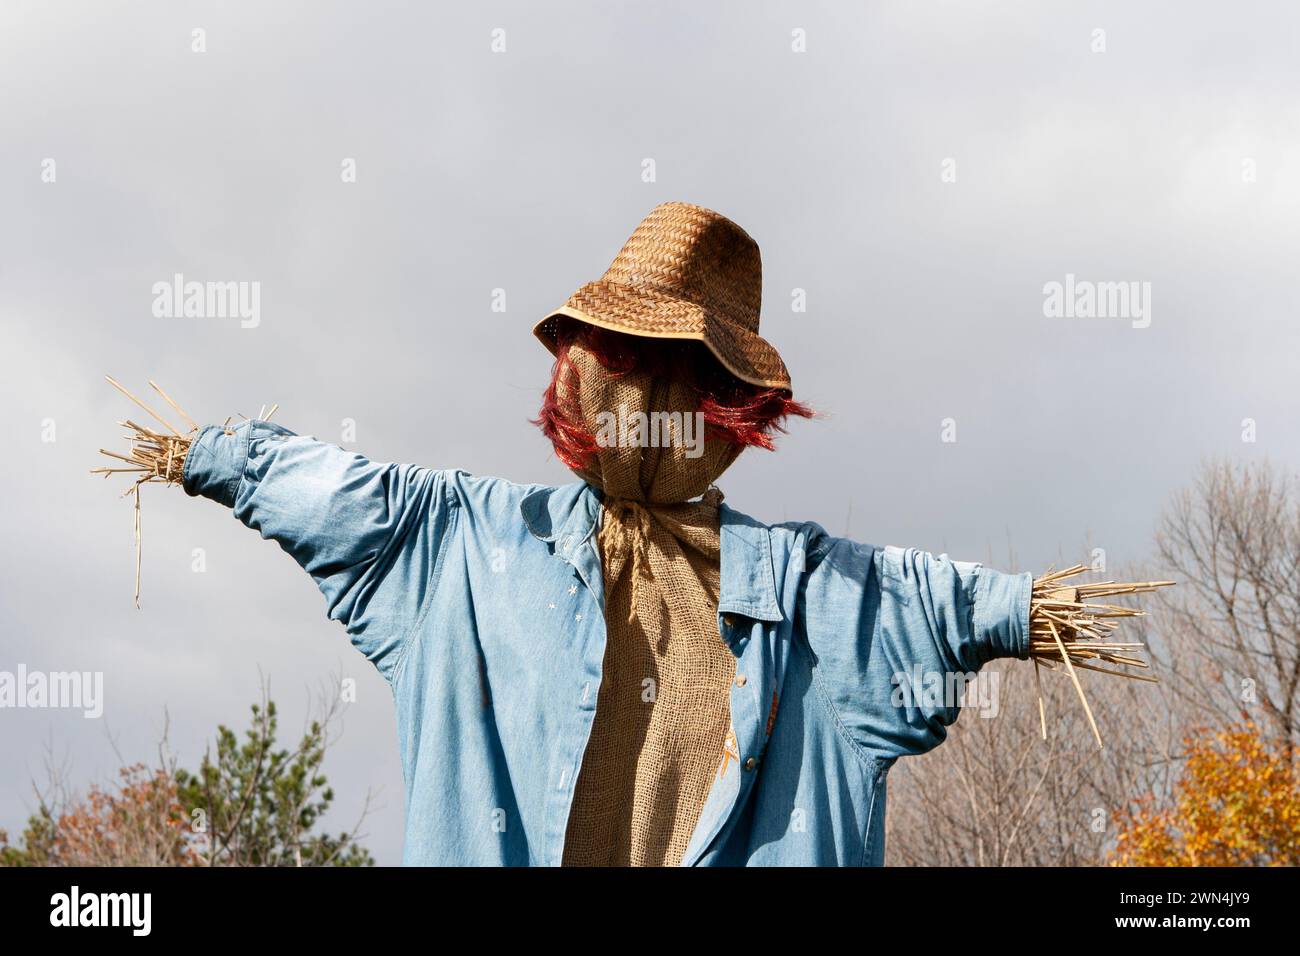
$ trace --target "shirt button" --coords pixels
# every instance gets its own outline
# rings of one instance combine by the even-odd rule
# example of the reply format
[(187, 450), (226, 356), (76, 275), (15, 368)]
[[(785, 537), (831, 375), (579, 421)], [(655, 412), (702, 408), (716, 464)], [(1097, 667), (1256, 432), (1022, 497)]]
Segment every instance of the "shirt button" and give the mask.
[(752, 757), (747, 758), (744, 764), (744, 770), (749, 771), (753, 771), (757, 764), (756, 758)]
[(735, 682), (736, 686), (741, 687), (745, 686), (747, 679), (745, 675), (741, 674), (737, 674), (735, 678)]
[(729, 614), (724, 614), (723, 617), (723, 623), (728, 627), (732, 627), (734, 624), (734, 618)]

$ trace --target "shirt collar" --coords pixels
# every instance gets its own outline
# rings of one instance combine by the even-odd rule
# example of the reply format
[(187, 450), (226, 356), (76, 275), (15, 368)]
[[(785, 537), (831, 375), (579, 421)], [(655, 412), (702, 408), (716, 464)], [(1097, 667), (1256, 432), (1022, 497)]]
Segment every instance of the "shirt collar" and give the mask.
[(780, 621), (782, 617), (776, 592), (770, 532), (767, 526), (723, 503), (720, 507), (721, 533), (721, 571), (719, 613), (738, 613), (757, 620)]
[[(758, 521), (729, 507), (725, 503), (720, 506), (721, 570), (719, 612), (740, 614), (756, 620), (779, 621), (782, 617), (777, 597), (769, 529)], [(527, 493), (520, 504), (522, 517), (530, 532), (538, 539), (554, 544), (557, 554), (570, 561), (596, 530), (600, 512), (600, 498), (596, 490), (583, 481), (557, 487), (539, 487)]]
[(521, 514), (530, 532), (538, 539), (554, 544), (556, 552), (568, 558), (591, 537), (596, 528), (599, 512), (599, 498), (590, 486), (581, 481), (557, 487), (539, 487), (527, 493), (520, 503)]

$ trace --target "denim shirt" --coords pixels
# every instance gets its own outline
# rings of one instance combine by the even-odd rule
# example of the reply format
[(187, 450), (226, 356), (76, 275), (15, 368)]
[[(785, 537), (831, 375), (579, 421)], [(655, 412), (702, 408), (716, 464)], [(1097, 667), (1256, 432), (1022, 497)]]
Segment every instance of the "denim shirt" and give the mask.
[[(551, 488), (410, 465), (382, 464), (261, 420), (228, 429), (208, 425), (195, 439), (184, 466), (184, 490), (231, 506), (238, 520), (279, 543), (318, 582), (329, 611), (392, 686), (406, 796), (405, 863), (423, 865), (559, 865), (575, 786), (595, 712), (605, 650), (604, 589), (595, 535), (601, 515), (599, 492), (582, 482)], [(718, 634), (738, 660), (729, 699), (733, 731), (682, 864), (687, 865), (880, 865), (884, 857), (885, 775), (898, 756), (922, 753), (942, 742), (961, 702), (944, 693), (907, 693), (912, 675), (970, 675), (994, 657), (1027, 657), (1030, 574), (1011, 575), (909, 549), (874, 547), (831, 536), (814, 523), (763, 524), (723, 504)]]

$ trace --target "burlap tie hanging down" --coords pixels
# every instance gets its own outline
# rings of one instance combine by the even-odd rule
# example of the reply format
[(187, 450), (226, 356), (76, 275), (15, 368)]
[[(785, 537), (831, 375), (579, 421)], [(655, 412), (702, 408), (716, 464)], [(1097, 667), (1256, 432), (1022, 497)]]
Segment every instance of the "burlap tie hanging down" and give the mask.
[[(730, 724), (729, 696), (736, 661), (717, 631), (720, 493), (710, 485), (737, 457), (739, 448), (709, 439), (695, 458), (684, 440), (663, 448), (622, 441), (599, 449), (591, 466), (578, 474), (605, 493), (598, 542), (605, 582), (607, 642), (595, 720), (575, 789), (563, 857), (565, 865), (679, 865), (716, 774)], [(561, 401), (573, 401), (587, 427), (596, 433), (602, 411), (629, 419), (634, 412), (694, 412), (699, 399), (685, 383), (653, 378), (646, 372), (609, 373), (590, 352), (575, 344), (569, 350), (570, 367), (556, 385)]]

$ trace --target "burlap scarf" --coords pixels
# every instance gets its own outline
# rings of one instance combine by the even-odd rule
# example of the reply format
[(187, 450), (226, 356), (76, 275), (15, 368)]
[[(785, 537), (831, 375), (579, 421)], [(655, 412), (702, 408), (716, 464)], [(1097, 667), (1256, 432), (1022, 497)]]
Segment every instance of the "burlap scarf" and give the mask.
[(710, 485), (739, 454), (736, 446), (692, 432), (673, 433), (639, 428), (638, 412), (693, 415), (700, 400), (688, 384), (637, 370), (614, 375), (578, 344), (569, 348), (570, 368), (557, 380), (557, 397), (572, 404), (589, 430), (606, 440), (591, 465), (577, 474), (604, 492), (598, 543), (605, 582), (607, 643), (594, 723), (576, 785), (563, 855), (565, 865), (679, 865), (718, 769), (730, 724), (729, 695), (736, 660), (719, 635), (716, 615), (719, 581), (719, 492)]

